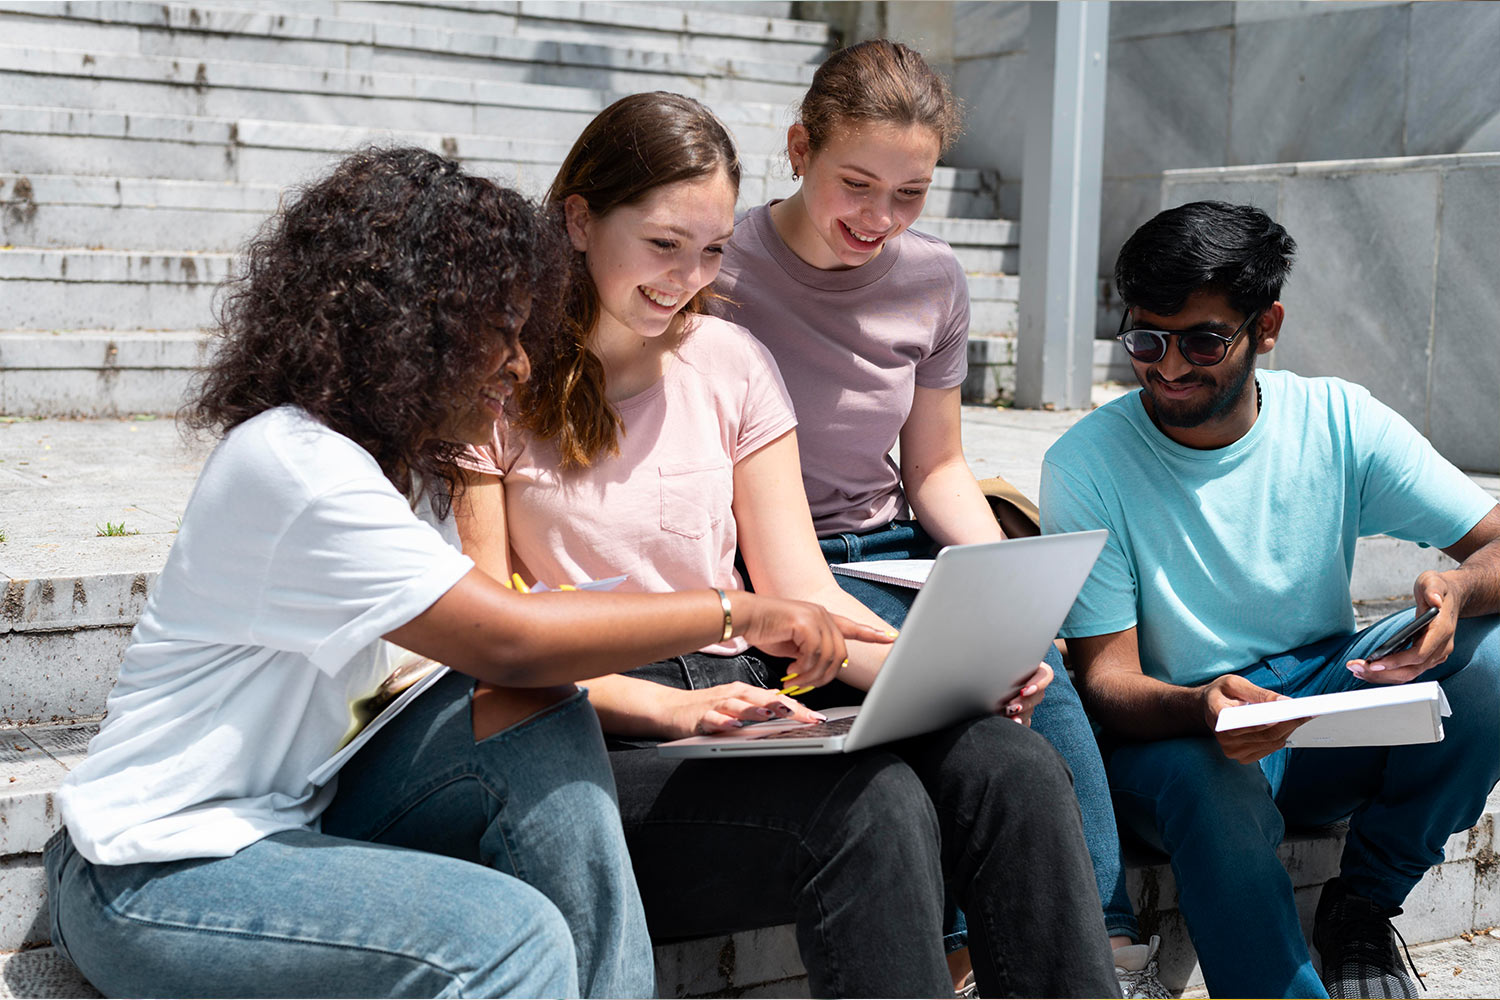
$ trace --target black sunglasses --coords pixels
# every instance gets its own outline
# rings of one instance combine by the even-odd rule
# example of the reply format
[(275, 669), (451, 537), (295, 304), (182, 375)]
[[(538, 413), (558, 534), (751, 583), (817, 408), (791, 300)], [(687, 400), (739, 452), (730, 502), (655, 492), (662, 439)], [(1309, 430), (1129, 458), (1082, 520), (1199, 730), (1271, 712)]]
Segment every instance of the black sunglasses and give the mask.
[(1232, 344), (1251, 322), (1259, 316), (1260, 310), (1251, 313), (1230, 336), (1199, 330), (1177, 332), (1140, 328), (1126, 329), (1131, 317), (1128, 307), (1123, 317), (1117, 337), (1132, 358), (1144, 364), (1153, 364), (1162, 360), (1167, 352), (1169, 338), (1176, 337), (1179, 352), (1188, 363), (1196, 367), (1208, 367), (1216, 365), (1223, 360)]

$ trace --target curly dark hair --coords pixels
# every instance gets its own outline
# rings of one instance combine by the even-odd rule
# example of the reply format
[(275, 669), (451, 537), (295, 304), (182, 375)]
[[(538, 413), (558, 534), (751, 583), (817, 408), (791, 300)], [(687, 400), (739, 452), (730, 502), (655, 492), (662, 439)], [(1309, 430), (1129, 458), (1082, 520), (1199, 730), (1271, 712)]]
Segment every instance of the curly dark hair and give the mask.
[[(462, 483), (455, 459), (461, 446), (433, 438), (451, 416), (475, 405), (480, 383), (491, 377), (501, 345), (525, 347), (535, 369), (545, 370), (556, 351), (570, 250), (560, 223), (515, 192), (466, 173), (454, 162), (424, 149), (369, 147), (346, 157), (329, 175), (284, 197), (282, 207), (249, 242), (232, 276), (220, 290), (216, 350), (181, 415), (187, 427), (225, 432), (265, 410), (291, 404), (367, 449), (396, 488), (409, 493), (414, 478), (432, 488), (439, 512), (445, 516)], [(521, 323), (529, 299), (530, 318)]]

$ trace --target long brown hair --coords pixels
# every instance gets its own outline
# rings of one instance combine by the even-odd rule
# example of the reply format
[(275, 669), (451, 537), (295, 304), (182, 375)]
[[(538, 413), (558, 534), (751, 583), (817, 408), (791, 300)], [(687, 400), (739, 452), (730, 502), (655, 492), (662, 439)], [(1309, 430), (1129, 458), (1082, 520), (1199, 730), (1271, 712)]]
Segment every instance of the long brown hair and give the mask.
[[(545, 198), (560, 211), (568, 197), (581, 195), (593, 216), (600, 217), (618, 207), (637, 203), (658, 187), (723, 171), (737, 192), (741, 173), (735, 147), (726, 129), (703, 104), (690, 98), (660, 91), (631, 95), (612, 104), (592, 120), (571, 148)], [(563, 305), (565, 331), (573, 341), (563, 348), (556, 364), (521, 387), (517, 408), (526, 429), (540, 438), (555, 440), (562, 467), (585, 467), (603, 450), (616, 451), (621, 419), (606, 398), (603, 365), (587, 346), (600, 314), (598, 292), (589, 274), (585, 254), (575, 251), (572, 256), (572, 276)], [(682, 313), (703, 313), (712, 294), (706, 289), (694, 295)], [(674, 321), (675, 330), (682, 330), (681, 313)]]
[(921, 125), (933, 130), (940, 140), (940, 152), (946, 152), (962, 132), (962, 109), (943, 76), (932, 69), (918, 52), (903, 44), (876, 38), (833, 52), (818, 69), (800, 107), (800, 122), (807, 130), (812, 150), (820, 149), (836, 129), (852, 124), (875, 123), (909, 126)]

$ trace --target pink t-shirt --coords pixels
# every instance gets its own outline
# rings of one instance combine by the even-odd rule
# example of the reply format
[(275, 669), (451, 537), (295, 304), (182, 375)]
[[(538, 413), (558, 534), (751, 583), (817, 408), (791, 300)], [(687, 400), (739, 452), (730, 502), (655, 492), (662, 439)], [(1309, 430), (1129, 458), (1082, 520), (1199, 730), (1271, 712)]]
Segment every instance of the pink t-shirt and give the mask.
[(748, 328), (771, 351), (784, 376), (797, 414), (804, 486), (819, 535), (870, 529), (907, 514), (898, 467), (888, 457), (910, 412), (915, 387), (948, 388), (961, 384), (967, 372), (968, 292), (964, 272), (946, 242), (912, 230), (906, 230), (864, 266), (845, 270), (821, 270), (802, 261), (775, 232), (767, 205), (752, 209), (738, 220), (715, 288), (733, 301), (720, 306), (725, 316)]
[[(497, 425), (497, 440), (473, 466), (504, 478), (509, 542), (527, 573), (549, 585), (628, 574), (620, 591), (661, 592), (709, 587), (744, 589), (733, 565), (738, 537), (732, 510), (734, 464), (797, 426), (789, 398), (771, 355), (742, 328), (716, 317), (700, 317), (667, 363), (665, 376), (650, 388), (615, 405), (624, 425), (618, 455), (602, 454), (588, 468), (560, 471), (555, 445)], [(743, 639), (705, 647), (704, 652), (735, 654), (747, 648)]]

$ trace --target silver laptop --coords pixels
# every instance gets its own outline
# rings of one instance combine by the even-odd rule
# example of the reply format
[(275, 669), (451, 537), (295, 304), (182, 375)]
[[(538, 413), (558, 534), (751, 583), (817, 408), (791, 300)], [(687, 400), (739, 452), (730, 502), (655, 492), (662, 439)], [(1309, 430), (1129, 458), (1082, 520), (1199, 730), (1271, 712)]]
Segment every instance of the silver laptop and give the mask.
[(1102, 548), (1108, 532), (1099, 530), (946, 548), (940, 553), (863, 705), (824, 710), (829, 721), (813, 724), (779, 721), (752, 724), (730, 733), (681, 739), (659, 745), (658, 752), (667, 757), (743, 756), (753, 754), (814, 754), (849, 752), (929, 732), (958, 721), (987, 714), (1015, 695), (1041, 662)]

